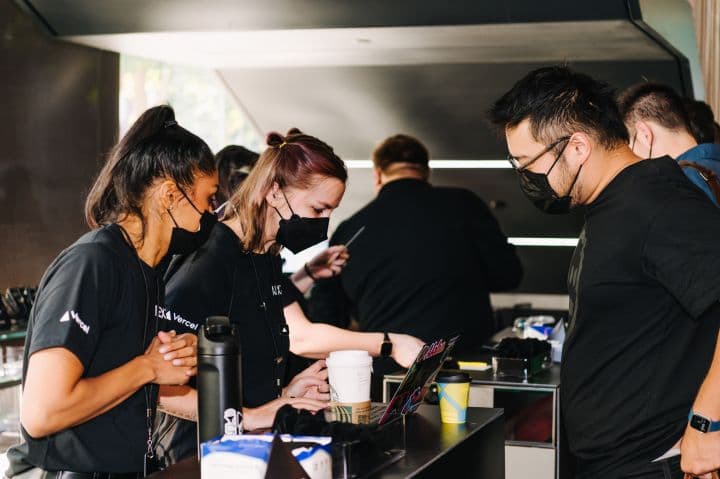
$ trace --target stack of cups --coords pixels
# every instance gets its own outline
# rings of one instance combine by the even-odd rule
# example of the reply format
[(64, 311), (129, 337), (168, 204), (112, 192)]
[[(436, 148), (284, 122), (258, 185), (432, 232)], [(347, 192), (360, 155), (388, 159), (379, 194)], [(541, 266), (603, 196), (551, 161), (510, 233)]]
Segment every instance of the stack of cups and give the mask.
[(331, 392), (331, 409), (334, 420), (359, 424), (369, 423), (371, 409), (370, 392), (372, 365), (372, 359), (366, 351), (346, 350), (331, 352), (326, 361)]
[(441, 420), (443, 423), (456, 424), (462, 424), (466, 422), (466, 416), (468, 405), (471, 378), (467, 373), (456, 371), (441, 371), (436, 378), (440, 402), (440, 408)]

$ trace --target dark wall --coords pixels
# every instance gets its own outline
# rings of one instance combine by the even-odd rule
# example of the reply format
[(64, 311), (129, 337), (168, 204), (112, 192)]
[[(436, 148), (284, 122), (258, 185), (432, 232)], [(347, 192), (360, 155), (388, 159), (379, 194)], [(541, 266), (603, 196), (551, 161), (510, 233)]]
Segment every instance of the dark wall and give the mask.
[(9, 0), (0, 0), (0, 289), (16, 285), (37, 285), (44, 270), (57, 254), (87, 230), (83, 217), (84, 198), (105, 154), (114, 143), (118, 127), (119, 58), (117, 54), (69, 44), (52, 39), (25, 13)]

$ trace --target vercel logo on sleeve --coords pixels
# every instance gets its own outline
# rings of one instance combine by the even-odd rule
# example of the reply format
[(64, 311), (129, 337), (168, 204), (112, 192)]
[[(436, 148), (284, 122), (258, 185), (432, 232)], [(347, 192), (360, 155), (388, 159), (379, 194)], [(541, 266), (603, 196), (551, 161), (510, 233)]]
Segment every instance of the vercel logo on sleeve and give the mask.
[(199, 326), (198, 324), (188, 320), (179, 314), (173, 312), (166, 308), (156, 305), (155, 306), (155, 317), (159, 319), (177, 323), (181, 325), (194, 331), (197, 331)]
[(67, 310), (60, 319), (59, 322), (63, 323), (64, 322), (69, 322), (71, 318), (85, 334), (89, 334), (90, 326), (82, 321), (78, 314), (73, 310)]

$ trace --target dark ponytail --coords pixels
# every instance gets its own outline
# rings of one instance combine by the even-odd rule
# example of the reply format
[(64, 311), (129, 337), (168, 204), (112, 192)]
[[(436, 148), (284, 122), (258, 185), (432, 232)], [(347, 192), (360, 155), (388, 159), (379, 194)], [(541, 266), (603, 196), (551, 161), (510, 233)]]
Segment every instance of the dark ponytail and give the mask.
[(110, 153), (108, 160), (101, 170), (86, 199), (85, 214), (88, 225), (92, 228), (118, 221), (129, 215), (137, 216), (142, 219), (144, 231), (145, 219), (142, 210), (143, 200), (148, 187), (157, 179), (164, 178), (173, 180), (180, 186), (188, 187), (192, 185), (196, 173), (212, 174), (215, 170), (213, 154), (205, 142), (197, 136), (178, 125), (172, 107), (164, 105), (151, 108), (144, 112)]

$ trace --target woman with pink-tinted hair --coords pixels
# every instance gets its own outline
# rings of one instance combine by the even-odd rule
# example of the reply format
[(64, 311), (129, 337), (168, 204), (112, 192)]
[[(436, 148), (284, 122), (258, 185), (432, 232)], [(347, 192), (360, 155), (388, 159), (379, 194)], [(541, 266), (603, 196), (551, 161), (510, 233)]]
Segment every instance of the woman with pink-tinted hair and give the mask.
[[(273, 132), (267, 136), (267, 147), (248, 176), (226, 205), (224, 221), (215, 226), (207, 243), (173, 270), (167, 283), (166, 304), (178, 332), (195, 332), (206, 317), (216, 315), (228, 316), (239, 328), (241, 342), (245, 429), (252, 429), (270, 426), (278, 409), (285, 404), (312, 410), (324, 408), (329, 397), (323, 358), (331, 351), (353, 349), (366, 351), (374, 356), (380, 355), (385, 337), (383, 333), (356, 332), (308, 321), (297, 301), (303, 293), (297, 287), (307, 290), (315, 279), (327, 278), (339, 273), (348, 256), (345, 246), (332, 247), (325, 263), (310, 262), (292, 282), (282, 275), (279, 253), (283, 246), (296, 253), (326, 239), (330, 213), (339, 205), (345, 190), (347, 172), (343, 162), (325, 142), (294, 129), (285, 136)], [(183, 427), (173, 425), (171, 439), (162, 441), (171, 463), (195, 452), (194, 424), (188, 423)], [(410, 366), (423, 344), (419, 339), (404, 334), (389, 334), (393, 359), (403, 366)], [(290, 350), (295, 354), (320, 360), (286, 384), (285, 371)], [(193, 397), (191, 393), (178, 392), (178, 397)]]

